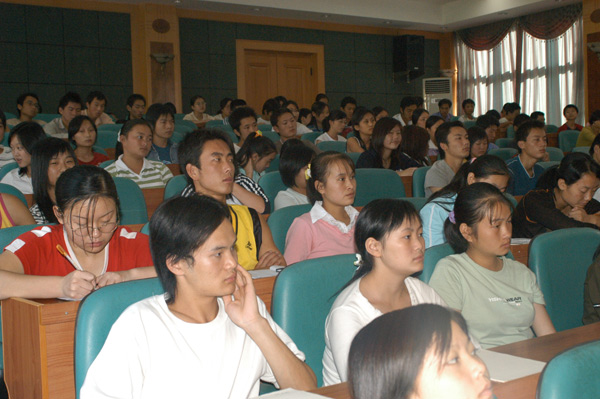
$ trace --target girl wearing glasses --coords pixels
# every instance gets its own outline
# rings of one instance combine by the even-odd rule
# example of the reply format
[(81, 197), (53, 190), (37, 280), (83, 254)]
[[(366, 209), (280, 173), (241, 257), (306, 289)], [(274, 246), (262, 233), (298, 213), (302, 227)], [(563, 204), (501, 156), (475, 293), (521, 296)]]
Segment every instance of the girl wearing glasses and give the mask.
[(92, 166), (76, 166), (61, 174), (55, 187), (56, 203), (53, 209), (59, 225), (39, 227), (20, 236), (5, 248), (0, 258), (0, 299), (11, 297), (44, 298), (64, 298), (79, 299), (98, 288), (119, 282), (156, 276), (152, 263), (147, 236), (130, 231), (118, 225), (119, 215), (119, 201), (113, 180), (105, 170)]

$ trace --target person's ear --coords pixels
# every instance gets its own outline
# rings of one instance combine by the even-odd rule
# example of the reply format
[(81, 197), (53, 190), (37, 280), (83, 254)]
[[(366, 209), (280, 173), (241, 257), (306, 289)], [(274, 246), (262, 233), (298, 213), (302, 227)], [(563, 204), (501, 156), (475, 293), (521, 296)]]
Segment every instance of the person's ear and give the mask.
[(522, 151), (525, 147), (526, 142), (524, 141), (517, 141), (517, 145)]
[(59, 210), (58, 206), (54, 205), (52, 208), (54, 214), (60, 224), (64, 224), (64, 217), (63, 213)]
[(461, 234), (465, 239), (467, 242), (472, 243), (475, 239), (475, 237), (473, 233), (473, 229), (470, 227), (465, 223), (461, 223), (459, 227), (459, 230)]
[(562, 191), (566, 190), (568, 186), (567, 185), (564, 179), (560, 178), (559, 180), (558, 178), (557, 184), (558, 188)]
[(64, 111), (64, 108), (60, 107), (58, 109), (59, 114), (62, 115)]
[(191, 267), (186, 259), (180, 259), (179, 261), (175, 262), (174, 262), (172, 258), (170, 258), (166, 260), (166, 265), (170, 272), (171, 271), (174, 275), (179, 276), (185, 275), (186, 271)]
[(440, 144), (439, 142), (439, 147), (445, 152), (449, 151), (448, 150), (448, 144), (441, 142)]
[(251, 160), (255, 162), (259, 161), (261, 157), (256, 153), (253, 153), (251, 156)]
[(192, 180), (196, 181), (199, 179), (200, 169), (194, 165), (190, 163), (186, 164), (185, 168), (188, 175)]
[(315, 189), (322, 195), (324, 194), (325, 190), (325, 184), (322, 182), (318, 180), (317, 179), (314, 183)]
[(372, 237), (370, 237), (366, 240), (365, 245), (366, 251), (372, 256), (375, 258), (378, 258), (382, 256), (382, 246), (381, 242), (377, 240)]
[(474, 183), (475, 183), (475, 176), (473, 172), (469, 172), (467, 178), (467, 184), (470, 185)]

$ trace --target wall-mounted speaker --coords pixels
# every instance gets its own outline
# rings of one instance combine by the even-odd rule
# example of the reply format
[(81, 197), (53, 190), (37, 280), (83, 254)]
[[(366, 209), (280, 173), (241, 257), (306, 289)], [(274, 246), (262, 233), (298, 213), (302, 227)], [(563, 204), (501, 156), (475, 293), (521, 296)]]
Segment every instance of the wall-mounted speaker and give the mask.
[(393, 72), (408, 75), (408, 79), (414, 79), (421, 76), (425, 73), (424, 68), (424, 54), (425, 40), (424, 36), (412, 35), (402, 35), (393, 38)]

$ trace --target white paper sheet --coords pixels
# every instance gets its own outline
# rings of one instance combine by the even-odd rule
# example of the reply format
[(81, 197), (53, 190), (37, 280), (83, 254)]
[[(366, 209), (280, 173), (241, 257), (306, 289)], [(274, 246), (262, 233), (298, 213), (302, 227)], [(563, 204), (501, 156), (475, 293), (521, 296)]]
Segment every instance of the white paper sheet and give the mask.
[(496, 352), (482, 349), (476, 353), (484, 362), (489, 370), (491, 379), (498, 382), (505, 382), (541, 372), (546, 363), (539, 361), (524, 358)]

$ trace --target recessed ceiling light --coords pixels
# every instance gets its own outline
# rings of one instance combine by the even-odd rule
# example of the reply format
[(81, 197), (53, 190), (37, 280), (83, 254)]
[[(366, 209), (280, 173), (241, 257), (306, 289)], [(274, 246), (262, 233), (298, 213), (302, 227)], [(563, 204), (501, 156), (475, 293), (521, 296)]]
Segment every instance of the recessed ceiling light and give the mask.
[(322, 18), (326, 19), (330, 17), (329, 16), (328, 14), (324, 14), (323, 16), (322, 14)]
[(252, 10), (256, 12), (262, 11), (261, 10), (261, 9), (257, 7), (252, 9)]
[(385, 21), (384, 23), (387, 25), (391, 24), (391, 21)]

